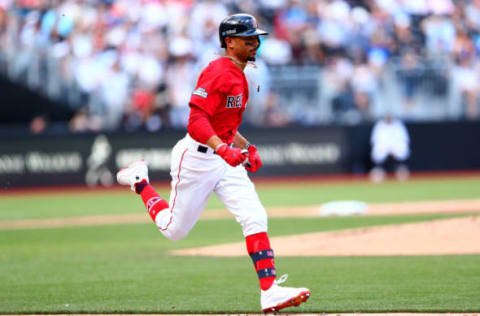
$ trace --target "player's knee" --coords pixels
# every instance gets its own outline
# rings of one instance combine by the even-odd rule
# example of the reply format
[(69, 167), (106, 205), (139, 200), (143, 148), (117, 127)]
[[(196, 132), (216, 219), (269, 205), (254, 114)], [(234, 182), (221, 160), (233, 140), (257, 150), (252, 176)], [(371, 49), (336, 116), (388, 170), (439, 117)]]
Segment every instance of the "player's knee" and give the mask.
[(172, 241), (176, 241), (180, 240), (184, 238), (188, 235), (188, 231), (186, 231), (179, 229), (174, 229), (173, 227), (166, 230), (162, 231), (163, 235), (167, 238)]
[(267, 222), (267, 216), (265, 212), (259, 212), (250, 215), (243, 221), (241, 223), (244, 236), (246, 236), (262, 232), (266, 232), (268, 227)]

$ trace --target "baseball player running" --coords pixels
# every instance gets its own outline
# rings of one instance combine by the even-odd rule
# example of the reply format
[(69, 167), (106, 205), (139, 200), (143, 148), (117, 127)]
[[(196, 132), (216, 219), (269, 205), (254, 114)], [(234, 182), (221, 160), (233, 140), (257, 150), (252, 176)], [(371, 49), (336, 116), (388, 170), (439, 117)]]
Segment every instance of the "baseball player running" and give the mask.
[(185, 237), (198, 220), (212, 192), (216, 194), (241, 225), (246, 241), (246, 247), (258, 275), (261, 290), (260, 299), (263, 312), (275, 312), (287, 307), (299, 305), (308, 299), (311, 292), (306, 288), (281, 287), (277, 284), (285, 282), (286, 276), (276, 280), (274, 257), (267, 232), (267, 214), (246, 171), (255, 172), (263, 165), (255, 146), (251, 144), (238, 131), (249, 96), (248, 85), (243, 70), (249, 61), (255, 61), (256, 52), (260, 45), (259, 36), (269, 34), (258, 28), (255, 18), (247, 14), (235, 14), (224, 19), (219, 26), (219, 35), (222, 48), (225, 48), (225, 56), (212, 61), (201, 73), (189, 103), (190, 109), (188, 132), (184, 138), (177, 142), (172, 151), (171, 167), (172, 187), (169, 203), (158, 195), (149, 183), (147, 163), (143, 161), (137, 161), (117, 173), (117, 181), (123, 185), (130, 185), (131, 189), (140, 195), (152, 219), (164, 236), (171, 240), (178, 240)]

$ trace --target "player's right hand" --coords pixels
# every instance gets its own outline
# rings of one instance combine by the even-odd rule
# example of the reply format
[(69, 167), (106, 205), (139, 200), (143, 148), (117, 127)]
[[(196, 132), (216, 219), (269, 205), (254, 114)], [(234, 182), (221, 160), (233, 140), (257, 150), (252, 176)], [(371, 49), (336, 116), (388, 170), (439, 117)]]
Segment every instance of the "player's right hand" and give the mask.
[(216, 154), (223, 158), (227, 163), (234, 167), (242, 163), (246, 160), (247, 156), (247, 153), (243, 152), (240, 148), (233, 148), (229, 146), (225, 143), (223, 143), (218, 146), (216, 150)]

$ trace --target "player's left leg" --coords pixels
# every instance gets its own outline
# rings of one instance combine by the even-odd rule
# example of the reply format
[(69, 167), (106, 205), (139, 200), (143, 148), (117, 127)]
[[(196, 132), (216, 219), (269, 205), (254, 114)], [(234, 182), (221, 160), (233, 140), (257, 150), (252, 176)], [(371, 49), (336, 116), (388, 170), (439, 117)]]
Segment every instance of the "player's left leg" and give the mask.
[(188, 136), (176, 143), (172, 151), (171, 168), (172, 180), (171, 184), (170, 205), (157, 194), (148, 180), (148, 170), (146, 162), (138, 161), (117, 173), (117, 179), (120, 184), (130, 185), (131, 189), (141, 196), (150, 216), (162, 234), (167, 238), (174, 241), (184, 238), (195, 224), (199, 218), (218, 180), (222, 176), (225, 164), (221, 158), (213, 154), (213, 150), (207, 153), (197, 152), (198, 143), (192, 141)]
[(147, 162), (143, 160), (139, 160), (134, 162), (127, 167), (120, 170), (117, 174), (117, 180), (119, 184), (130, 186), (131, 190), (140, 195), (151, 218), (155, 222), (156, 215), (161, 211), (169, 207), (168, 202), (161, 198), (156, 192), (149, 182)]
[(233, 214), (242, 227), (243, 233), (245, 237), (247, 251), (252, 260), (259, 279), (261, 291), (261, 304), (263, 312), (271, 312), (292, 306), (297, 306), (308, 299), (310, 292), (307, 288), (299, 288), (281, 287), (277, 285), (284, 281), (286, 277), (276, 281), (276, 273), (273, 250), (271, 246), (267, 232), (267, 214), (257, 195), (254, 185), (249, 179), (246, 170), (241, 166), (237, 167), (228, 167), (225, 174), (215, 187), (215, 192), (219, 198)]
[[(181, 167), (174, 167), (172, 170), (172, 188), (170, 196), (170, 206), (168, 202), (160, 197), (149, 182), (148, 178), (146, 162), (142, 161), (138, 161), (133, 163), (128, 167), (121, 170), (117, 173), (117, 179), (120, 184), (131, 186), (132, 191), (136, 192), (141, 198), (152, 220), (156, 225), (161, 233), (167, 238), (174, 241), (185, 238), (200, 216), (206, 204), (215, 184), (214, 180), (210, 182), (208, 177), (204, 174), (197, 175), (196, 171), (193, 173), (187, 168), (181, 171)], [(201, 161), (197, 161), (197, 165), (201, 165)], [(215, 175), (214, 169), (211, 174)]]

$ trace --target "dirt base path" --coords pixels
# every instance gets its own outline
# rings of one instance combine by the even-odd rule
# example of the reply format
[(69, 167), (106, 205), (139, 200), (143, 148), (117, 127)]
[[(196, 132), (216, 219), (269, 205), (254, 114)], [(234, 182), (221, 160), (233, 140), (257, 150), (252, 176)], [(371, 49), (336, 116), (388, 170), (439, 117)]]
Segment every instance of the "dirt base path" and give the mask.
[[(361, 216), (376, 215), (426, 214), (457, 213), (473, 213), (480, 212), (480, 199), (470, 199), (466, 200), (428, 201), (411, 202), (389, 203), (372, 203), (367, 206), (367, 213)], [(6, 220), (0, 221), (0, 230), (11, 229), (30, 229), (81, 226), (89, 226), (115, 224), (147, 223), (151, 222), (146, 213), (141, 212), (133, 214), (103, 215), (65, 218), (36, 219), (26, 220)], [(273, 207), (266, 209), (270, 218), (309, 217), (317, 217), (321, 215), (321, 205), (315, 206), (289, 207)], [(202, 214), (201, 219), (212, 219), (233, 218), (233, 215), (224, 209), (206, 211)]]
[[(271, 238), (271, 243), (276, 255), (281, 256), (379, 256), (412, 255), (441, 255), (464, 254), (475, 254), (480, 253), (480, 216), (440, 220), (425, 222), (345, 230), (332, 232), (313, 233)], [(244, 256), (245, 252), (244, 242), (243, 242), (172, 251), (177, 255), (214, 256), (228, 257), (233, 256)]]

